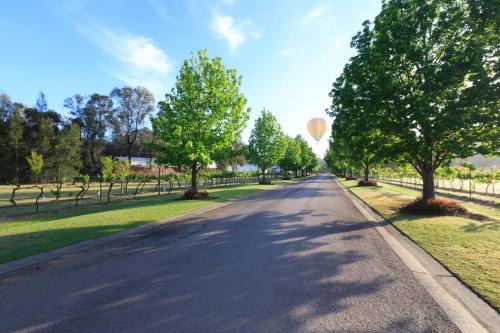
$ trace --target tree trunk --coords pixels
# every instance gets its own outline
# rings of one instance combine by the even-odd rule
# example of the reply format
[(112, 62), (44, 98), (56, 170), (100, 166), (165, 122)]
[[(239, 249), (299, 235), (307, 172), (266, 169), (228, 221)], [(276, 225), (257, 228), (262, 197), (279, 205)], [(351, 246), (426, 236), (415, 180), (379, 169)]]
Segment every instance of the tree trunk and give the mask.
[(128, 160), (130, 166), (131, 164), (131, 151), (132, 145), (129, 141), (127, 144), (128, 144)]
[(262, 171), (263, 178), (262, 183), (265, 184), (266, 180), (265, 175), (266, 177), (265, 168), (263, 168)]
[(107, 202), (110, 203), (110, 197), (113, 185), (115, 184), (113, 183), (115, 182), (111, 181), (108, 189), (107, 196)]
[(96, 165), (95, 152), (94, 144), (92, 142), (90, 151), (91, 167), (92, 171), (94, 171), (96, 169)]
[(17, 144), (16, 142), (15, 151), (15, 157), (16, 173), (16, 185), (20, 184), (19, 183), (19, 173), (18, 156), (18, 149)]
[(364, 178), (365, 182), (368, 182), (369, 178), (369, 164), (367, 163), (365, 164), (364, 173)]
[(158, 168), (158, 184), (157, 182), (158, 190), (158, 194), (160, 197), (161, 193), (161, 170), (159, 165)]
[(194, 162), (191, 167), (191, 188), (192, 192), (197, 192), (197, 177), (198, 169), (197, 164), (198, 163)]
[(434, 172), (435, 171), (430, 168), (428, 169), (423, 170), (422, 175), (423, 185), (422, 200), (434, 199), (435, 198), (434, 177)]
[(39, 211), (39, 199), (43, 196), (44, 192), (44, 189), (42, 185), (40, 188), (39, 186), (40, 192), (40, 193), (36, 199), (36, 213), (40, 212)]

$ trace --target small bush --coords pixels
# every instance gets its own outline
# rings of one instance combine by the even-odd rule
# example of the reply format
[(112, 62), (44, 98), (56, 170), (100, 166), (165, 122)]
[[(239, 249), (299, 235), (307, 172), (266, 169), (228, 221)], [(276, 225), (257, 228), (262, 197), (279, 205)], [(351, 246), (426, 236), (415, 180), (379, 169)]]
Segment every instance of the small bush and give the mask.
[(266, 179), (265, 181), (259, 181), (259, 184), (262, 185), (271, 185), (271, 181)]
[(209, 199), (209, 196), (207, 192), (205, 191), (201, 191), (197, 190), (193, 191), (192, 189), (188, 189), (183, 195), (182, 199), (188, 200), (205, 199)]
[(352, 176), (348, 176), (344, 179), (347, 181), (353, 180), (357, 180), (357, 177)]
[(358, 186), (377, 186), (377, 182), (374, 180), (370, 179), (366, 181), (363, 179), (364, 180), (359, 180), (358, 182)]
[(413, 214), (434, 215), (467, 215), (468, 213), (466, 209), (455, 201), (439, 198), (423, 200), (419, 197), (414, 201), (400, 208), (399, 211), (403, 213)]

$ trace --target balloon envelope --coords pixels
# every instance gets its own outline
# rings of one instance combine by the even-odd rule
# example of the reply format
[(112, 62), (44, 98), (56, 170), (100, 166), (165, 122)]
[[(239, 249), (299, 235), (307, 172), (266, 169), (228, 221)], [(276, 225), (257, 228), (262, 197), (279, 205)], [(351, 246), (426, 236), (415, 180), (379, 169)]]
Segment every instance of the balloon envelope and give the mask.
[(309, 133), (315, 140), (319, 142), (319, 141), (325, 133), (327, 128), (327, 124), (325, 119), (321, 118), (313, 118), (308, 121), (307, 125), (307, 129)]

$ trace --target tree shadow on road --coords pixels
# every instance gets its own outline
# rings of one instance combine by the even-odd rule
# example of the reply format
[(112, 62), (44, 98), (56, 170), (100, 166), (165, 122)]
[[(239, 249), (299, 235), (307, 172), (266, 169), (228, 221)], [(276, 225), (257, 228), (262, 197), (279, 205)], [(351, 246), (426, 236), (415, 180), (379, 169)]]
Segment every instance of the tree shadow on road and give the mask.
[[(1, 299), (0, 330), (7, 331), (37, 326), (41, 331), (66, 332), (76, 329), (103, 331), (213, 332), (328, 331), (333, 327), (342, 332), (413, 331), (433, 331), (428, 325), (435, 318), (441, 319), (442, 314), (426, 312), (419, 307), (422, 302), (414, 302), (416, 283), (401, 284), (395, 280), (395, 270), (411, 279), (411, 274), (398, 266), (395, 257), (387, 262), (379, 258), (385, 251), (376, 244), (369, 251), (381, 251), (376, 255), (366, 250), (365, 244), (380, 236), (367, 232), (373, 226), (363, 220), (329, 220), (311, 210), (303, 210), (292, 214), (277, 214), (272, 211), (260, 211), (249, 214), (234, 214), (220, 218), (204, 220), (203, 227), (174, 239), (166, 229), (126, 242), (120, 243), (98, 252), (44, 269), (37, 274), (25, 276), (0, 286)], [(32, 287), (43, 284), (35, 293), (29, 293)], [(15, 297), (25, 297), (22, 302), (14, 302)]]

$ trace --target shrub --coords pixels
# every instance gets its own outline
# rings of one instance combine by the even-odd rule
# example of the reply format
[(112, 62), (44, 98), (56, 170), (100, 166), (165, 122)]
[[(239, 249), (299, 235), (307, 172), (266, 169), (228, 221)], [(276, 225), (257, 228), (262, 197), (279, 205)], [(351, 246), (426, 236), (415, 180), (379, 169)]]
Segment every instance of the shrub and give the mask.
[(455, 201), (435, 197), (434, 199), (422, 200), (420, 197), (408, 204), (403, 206), (398, 210), (403, 213), (415, 214), (434, 215), (465, 215), (468, 213), (466, 209)]
[(359, 180), (358, 182), (358, 186), (377, 186), (377, 184), (376, 180), (370, 179), (366, 181), (363, 179), (364, 180)]
[(182, 199), (188, 200), (197, 199), (209, 199), (209, 196), (207, 192), (205, 191), (196, 190), (188, 189), (183, 195)]
[(348, 176), (344, 179), (347, 181), (353, 180), (357, 180), (357, 177), (352, 176)]

